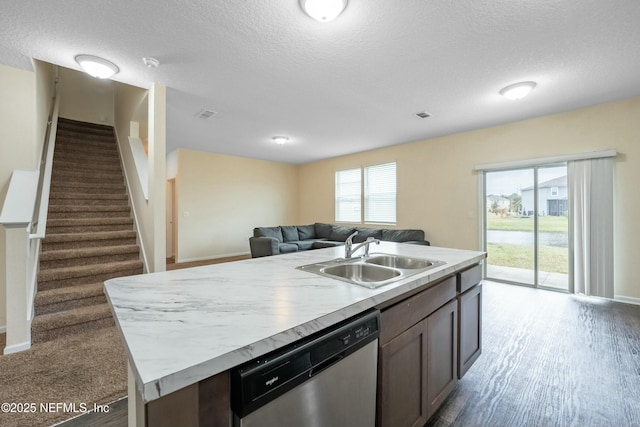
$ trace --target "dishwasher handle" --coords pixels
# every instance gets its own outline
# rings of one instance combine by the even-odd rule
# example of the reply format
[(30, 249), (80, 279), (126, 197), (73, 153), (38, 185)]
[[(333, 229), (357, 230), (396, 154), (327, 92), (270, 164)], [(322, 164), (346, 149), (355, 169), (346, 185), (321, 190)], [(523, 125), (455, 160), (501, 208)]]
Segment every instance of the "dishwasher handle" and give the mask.
[(311, 368), (308, 375), (310, 378), (316, 375), (338, 362), (344, 358), (346, 351), (336, 355), (319, 363)]

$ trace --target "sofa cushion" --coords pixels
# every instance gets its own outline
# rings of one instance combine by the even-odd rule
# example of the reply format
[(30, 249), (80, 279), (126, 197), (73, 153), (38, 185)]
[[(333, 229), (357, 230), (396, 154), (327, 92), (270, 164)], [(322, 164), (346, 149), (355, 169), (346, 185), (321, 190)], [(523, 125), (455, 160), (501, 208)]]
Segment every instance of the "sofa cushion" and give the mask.
[(316, 237), (316, 233), (314, 224), (310, 224), (312, 225), (307, 225), (297, 226), (299, 238), (301, 240), (315, 239)]
[(321, 238), (330, 239), (331, 233), (333, 229), (334, 226), (331, 224), (319, 223), (315, 223), (314, 226), (315, 230), (316, 238)]
[(354, 228), (339, 226), (334, 226), (330, 235), (329, 240), (334, 241), (341, 242), (345, 242), (348, 237), (354, 232)]
[(424, 230), (410, 229), (400, 230), (382, 229), (382, 240), (387, 241), (397, 242), (416, 241), (424, 240)]
[(280, 243), (279, 246), (279, 250), (281, 254), (286, 253), (298, 252), (298, 247), (296, 244), (292, 243)]
[(283, 237), (281, 228), (278, 226), (276, 227), (258, 227), (254, 228), (254, 237), (270, 237), (278, 239), (279, 243), (285, 242)]
[(280, 226), (282, 233), (284, 241), (285, 242), (292, 242), (300, 240), (298, 233), (298, 230), (296, 226)]
[(372, 237), (379, 240), (382, 240), (382, 229), (377, 229), (361, 227), (356, 227), (355, 229), (358, 233), (353, 240), (354, 243), (358, 243), (366, 241), (367, 238)]
[(319, 241), (315, 241), (313, 244), (313, 249), (319, 249), (340, 246), (344, 245), (344, 242), (327, 241), (321, 240)]
[(313, 246), (316, 241), (317, 240), (311, 239), (309, 240), (298, 241), (286, 242), (288, 243), (295, 244), (298, 248), (299, 251), (308, 250), (312, 249), (315, 247)]

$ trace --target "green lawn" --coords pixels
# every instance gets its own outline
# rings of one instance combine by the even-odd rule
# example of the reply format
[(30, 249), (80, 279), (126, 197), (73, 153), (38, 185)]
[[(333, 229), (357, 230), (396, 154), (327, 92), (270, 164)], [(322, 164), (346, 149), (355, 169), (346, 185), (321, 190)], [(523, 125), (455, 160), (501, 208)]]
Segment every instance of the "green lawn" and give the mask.
[[(502, 218), (489, 212), (487, 215), (488, 229), (493, 230), (518, 231), (533, 231), (534, 227), (533, 217), (510, 217)], [(540, 216), (538, 221), (539, 231), (542, 232), (568, 232), (568, 218), (563, 216), (559, 217), (549, 216)]]
[[(488, 263), (492, 265), (528, 269), (533, 269), (534, 265), (533, 260), (533, 247), (521, 245), (500, 243), (488, 243)], [(540, 246), (539, 251), (539, 271), (562, 273), (568, 274), (568, 249), (549, 246)]]

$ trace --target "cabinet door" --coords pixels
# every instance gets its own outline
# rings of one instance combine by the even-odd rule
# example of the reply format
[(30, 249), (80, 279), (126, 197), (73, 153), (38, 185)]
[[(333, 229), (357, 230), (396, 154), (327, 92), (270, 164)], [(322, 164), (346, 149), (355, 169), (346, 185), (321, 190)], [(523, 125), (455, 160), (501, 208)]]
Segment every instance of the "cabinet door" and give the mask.
[(482, 304), (482, 285), (479, 284), (458, 296), (459, 324), (459, 350), (458, 367), (459, 379), (463, 376), (481, 354), (482, 343), (481, 334)]
[(422, 427), (428, 419), (427, 406), (427, 365), (426, 357), (427, 351), (427, 320), (425, 319), (399, 335), (381, 347), (379, 357), (378, 422), (378, 427)]
[(457, 323), (458, 319), (457, 306), (457, 301), (453, 300), (427, 317), (427, 349), (426, 353), (427, 375), (427, 419), (433, 414), (448, 396), (455, 386), (458, 380), (457, 371), (457, 362), (458, 358), (457, 349)]

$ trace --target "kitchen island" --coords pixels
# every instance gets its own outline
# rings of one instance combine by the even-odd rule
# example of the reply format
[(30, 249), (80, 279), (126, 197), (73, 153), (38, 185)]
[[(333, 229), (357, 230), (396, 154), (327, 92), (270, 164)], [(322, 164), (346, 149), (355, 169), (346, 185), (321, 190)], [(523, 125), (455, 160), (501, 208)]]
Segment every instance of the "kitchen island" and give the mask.
[[(373, 308), (383, 308), (427, 289), (432, 285), (480, 263), (486, 255), (482, 252), (384, 242), (374, 248), (376, 252), (445, 261), (443, 265), (376, 289), (370, 289), (302, 271), (295, 267), (345, 256), (343, 248), (330, 248), (207, 266), (113, 279), (105, 282), (105, 291), (124, 341), (130, 367), (135, 383), (135, 389), (130, 384), (129, 397), (136, 396), (146, 406), (194, 385), (202, 385), (237, 366)], [(208, 385), (220, 391), (220, 382)]]

